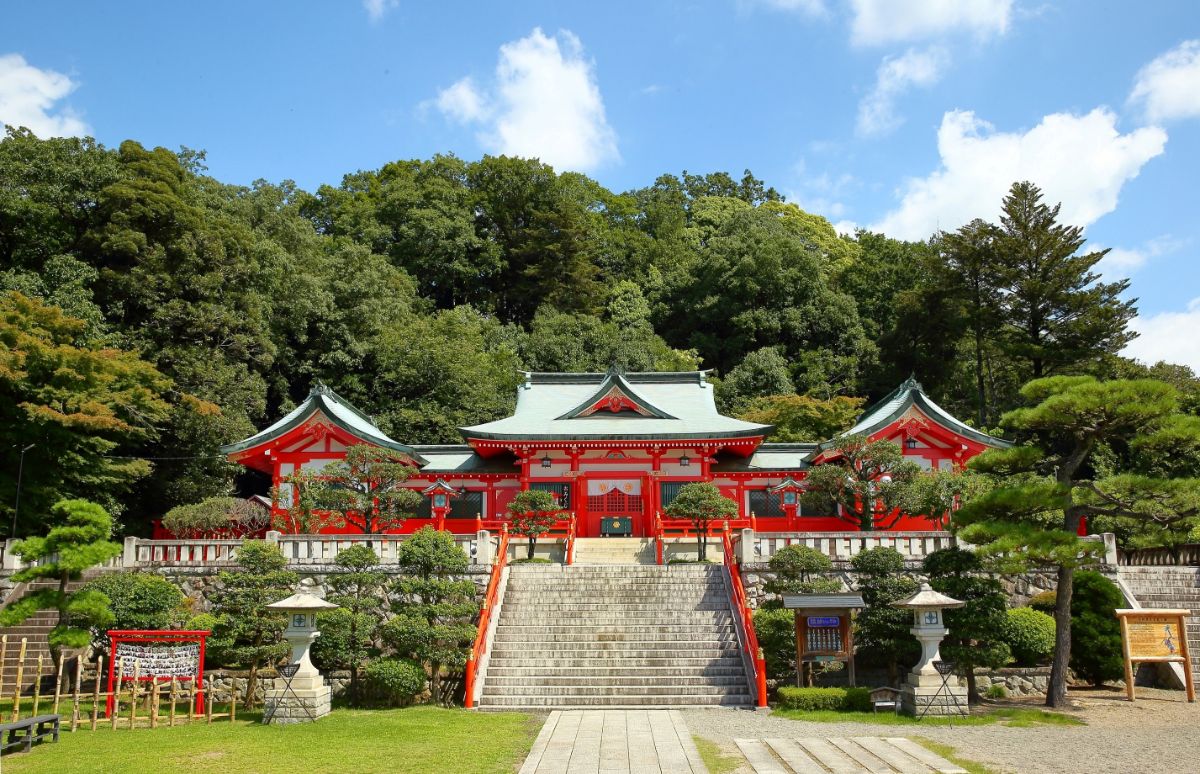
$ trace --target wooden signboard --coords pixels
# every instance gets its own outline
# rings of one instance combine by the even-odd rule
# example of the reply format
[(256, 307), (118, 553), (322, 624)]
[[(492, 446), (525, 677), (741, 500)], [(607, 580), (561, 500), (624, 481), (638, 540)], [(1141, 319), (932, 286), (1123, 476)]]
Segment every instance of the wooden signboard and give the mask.
[(1187, 699), (1190, 703), (1195, 701), (1195, 692), (1186, 632), (1186, 620), (1191, 611), (1184, 609), (1120, 609), (1115, 611), (1121, 625), (1127, 696), (1130, 701), (1134, 701), (1134, 665), (1141, 662), (1180, 663), (1184, 671)]

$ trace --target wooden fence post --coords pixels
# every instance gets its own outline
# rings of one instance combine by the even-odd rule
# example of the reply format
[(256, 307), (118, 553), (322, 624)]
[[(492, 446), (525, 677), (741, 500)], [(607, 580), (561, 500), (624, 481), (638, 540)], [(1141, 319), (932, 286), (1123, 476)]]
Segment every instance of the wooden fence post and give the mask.
[(73, 695), (73, 707), (70, 731), (75, 732), (78, 728), (80, 715), (79, 708), (82, 673), (82, 656), (76, 657), (75, 684)]
[(113, 704), (112, 713), (110, 717), (111, 725), (111, 730), (117, 730), (117, 721), (119, 714), (119, 706), (121, 689), (123, 685), (124, 677), (124, 666), (125, 660), (121, 659), (117, 664), (117, 682), (115, 686), (110, 689), (109, 693), (113, 700)]
[(40, 653), (37, 660), (36, 675), (33, 690), (32, 717), (37, 717), (40, 703), (40, 691), (43, 668), (43, 657)]
[(134, 729), (136, 722), (139, 680), (140, 676), (140, 662), (135, 661), (131, 686), (131, 701), (130, 706), (129, 729)]
[(24, 664), (27, 646), (27, 638), (22, 636), (20, 645), (17, 670), (16, 686), (13, 695), (13, 703), (12, 722), (16, 722), (20, 716), (21, 694), (21, 685), (23, 681), (24, 669)]
[(59, 714), (59, 709), (63, 676), (63, 671), (64, 653), (60, 651), (57, 668), (55, 675), (55, 690), (52, 714)]
[(90, 718), (90, 730), (95, 731), (98, 723), (98, 707), (100, 695), (100, 683), (101, 675), (104, 674), (104, 656), (100, 656), (98, 660), (97, 669), (95, 675), (93, 694), (93, 700)]

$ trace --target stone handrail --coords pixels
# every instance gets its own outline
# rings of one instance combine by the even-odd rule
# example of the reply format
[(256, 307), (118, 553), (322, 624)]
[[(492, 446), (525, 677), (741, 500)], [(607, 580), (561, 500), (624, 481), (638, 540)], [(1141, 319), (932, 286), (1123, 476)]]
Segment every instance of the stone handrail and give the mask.
[(1183, 545), (1123, 550), (1118, 552), (1118, 560), (1120, 565), (1129, 566), (1195, 566), (1200, 565), (1200, 544), (1181, 544)]
[(834, 560), (848, 560), (862, 551), (878, 547), (892, 548), (900, 552), (906, 559), (916, 561), (937, 550), (959, 545), (956, 538), (948, 531), (914, 531), (910, 532), (811, 532), (789, 533), (755, 533), (743, 536), (743, 543), (748, 540), (752, 541), (753, 551), (743, 561), (765, 563), (778, 551), (788, 545), (801, 545), (821, 551)]
[[(125, 539), (123, 555), (116, 560), (118, 567), (126, 569), (230, 567), (236, 564), (237, 553), (244, 539), (182, 539), (154, 540), (130, 537)], [(285, 535), (271, 530), (264, 539), (277, 544), (292, 569), (332, 565), (339, 552), (355, 545), (365, 545), (373, 549), (384, 567), (397, 564), (399, 545), (410, 537), (406, 535)], [(476, 533), (454, 535), (455, 542), (469, 555), (473, 564), (491, 565), (494, 541), (487, 530)]]

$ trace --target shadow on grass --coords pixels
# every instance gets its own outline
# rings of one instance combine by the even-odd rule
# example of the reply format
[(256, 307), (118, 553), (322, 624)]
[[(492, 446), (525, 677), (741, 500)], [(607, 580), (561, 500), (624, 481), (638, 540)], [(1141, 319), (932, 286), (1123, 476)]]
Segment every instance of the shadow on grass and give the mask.
[(842, 712), (834, 711), (804, 711), (780, 709), (773, 712), (773, 716), (792, 720), (823, 723), (835, 723), (850, 722), (879, 725), (912, 726), (932, 725), (939, 726), (977, 726), (999, 724), (1011, 727), (1026, 727), (1038, 725), (1058, 725), (1065, 726), (1086, 725), (1083, 720), (1071, 715), (1032, 708), (1003, 707), (993, 708), (988, 707), (974, 712), (970, 716), (952, 718), (928, 716), (920, 720), (910, 716), (891, 713)]

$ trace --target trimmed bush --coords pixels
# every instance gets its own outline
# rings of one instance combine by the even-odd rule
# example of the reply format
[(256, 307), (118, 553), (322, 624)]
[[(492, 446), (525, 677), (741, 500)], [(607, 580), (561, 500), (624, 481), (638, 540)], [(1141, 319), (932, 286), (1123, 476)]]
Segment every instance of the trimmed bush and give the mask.
[(397, 659), (378, 659), (368, 663), (364, 669), (364, 679), (368, 694), (375, 700), (387, 705), (396, 706), (410, 703), (425, 690), (427, 678), (424, 668), (414, 661)]
[(110, 629), (156, 630), (173, 628), (188, 614), (184, 608), (185, 598), (179, 588), (160, 575), (140, 572), (105, 574), (87, 583), (84, 588), (100, 592), (109, 598), (114, 621), (101, 629), (92, 630), (93, 644), (107, 651), (109, 645), (106, 631)]
[(794, 611), (775, 607), (770, 608), (764, 607), (754, 611), (753, 622), (759, 644), (765, 655), (767, 673), (769, 677), (778, 680), (785, 680), (794, 674), (793, 664), (795, 659), (795, 621)]
[(814, 711), (867, 712), (871, 710), (870, 693), (867, 688), (844, 688), (840, 687), (814, 688), (781, 687), (777, 691), (777, 697), (780, 708), (801, 711)]
[(1016, 666), (1026, 667), (1039, 665), (1048, 662), (1054, 650), (1055, 638), (1055, 628), (1054, 619), (1048, 614), (1029, 608), (1008, 609), (1006, 616), (1005, 639), (1013, 655)]
[(1056, 591), (1045, 591), (1039, 593), (1031, 598), (1027, 607), (1052, 615), (1056, 606)]
[(1120, 626), (1114, 611), (1124, 605), (1124, 598), (1118, 587), (1097, 571), (1081, 570), (1075, 573), (1072, 586), (1071, 621), (1072, 642), (1070, 668), (1097, 687), (1107, 681), (1122, 679), (1124, 672)]

